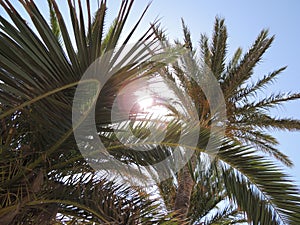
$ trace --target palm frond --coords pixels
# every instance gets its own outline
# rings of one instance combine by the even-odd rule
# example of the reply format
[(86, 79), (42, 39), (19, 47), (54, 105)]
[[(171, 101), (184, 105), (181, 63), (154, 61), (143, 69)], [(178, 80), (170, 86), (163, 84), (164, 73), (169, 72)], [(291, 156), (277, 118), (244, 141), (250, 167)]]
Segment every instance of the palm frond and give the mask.
[(252, 96), (256, 97), (258, 93), (256, 92), (260, 91), (264, 91), (262, 89), (266, 87), (268, 86), (266, 85), (272, 84), (275, 80), (276, 77), (288, 67), (283, 67), (279, 69), (274, 71), (275, 72), (269, 73), (270, 74), (264, 76), (255, 83), (250, 85), (247, 85), (245, 89), (240, 90), (240, 91), (234, 98), (235, 101), (239, 101), (252, 95)]
[(296, 100), (300, 98), (300, 94), (298, 93), (291, 93), (293, 94), (287, 93), (280, 93), (276, 94), (273, 94), (259, 101), (246, 104), (239, 108), (237, 112), (242, 111), (246, 109), (249, 111), (257, 110), (261, 109), (266, 110), (268, 110), (274, 107), (278, 106), (283, 103), (289, 101)]
[[(261, 156), (255, 155), (255, 150), (246, 147), (242, 147), (231, 145), (229, 142), (221, 148), (218, 154), (218, 158), (232, 168), (228, 170), (225, 164), (223, 173), (227, 191), (230, 197), (235, 200), (240, 207), (246, 212), (249, 219), (255, 224), (264, 224), (267, 220), (269, 224), (298, 224), (300, 219), (299, 210), (299, 191), (297, 187), (293, 185), (289, 177), (271, 161)], [(261, 208), (257, 209), (258, 204)]]
[[(0, 69), (1, 79), (0, 95), (1, 113), (0, 117), (1, 123), (1, 210), (0, 214), (1, 220), (4, 224), (10, 224), (17, 220), (26, 222), (32, 214), (37, 215), (42, 211), (50, 210), (54, 206), (53, 212), (58, 210), (81, 221), (94, 219), (105, 223), (115, 217), (124, 221), (129, 220), (133, 221), (147, 220), (146, 214), (139, 214), (141, 218), (131, 218), (134, 209), (141, 212), (143, 205), (131, 208), (130, 204), (138, 203), (138, 198), (142, 199), (143, 195), (137, 194), (134, 199), (116, 199), (115, 206), (119, 208), (120, 215), (105, 213), (100, 207), (109, 207), (102, 202), (96, 203), (89, 198), (100, 194), (104, 184), (79, 182), (77, 186), (63, 182), (57, 186), (50, 181), (49, 174), (55, 173), (65, 176), (75, 173), (89, 173), (93, 172), (92, 168), (85, 162), (79, 151), (73, 136), (72, 115), (72, 106), (75, 90), (78, 85), (83, 74), (93, 61), (106, 54), (108, 69), (112, 70), (118, 60), (120, 63), (114, 73), (119, 74), (123, 83), (137, 76), (141, 64), (150, 70), (151, 62), (144, 63), (147, 58), (148, 47), (154, 44), (156, 40), (151, 32), (151, 26), (125, 56), (121, 54), (123, 48), (118, 48), (114, 55), (109, 52), (116, 47), (134, 1), (123, 1), (116, 22), (113, 26), (113, 32), (106, 36), (107, 44), (105, 49), (102, 44), (105, 36), (103, 27), (106, 7), (106, 2), (102, 1), (95, 17), (94, 24), (91, 18), (91, 9), (87, 0), (88, 20), (86, 24), (81, 1), (75, 6), (72, 1), (67, 1), (75, 40), (74, 46), (71, 40), (70, 32), (66, 25), (58, 4), (55, 0), (50, 0), (52, 16), (52, 25), (47, 22), (33, 1), (20, 1), (31, 19), (31, 26), (27, 23), (17, 11), (11, 1), (0, 1), (1, 7), (5, 10), (12, 22), (0, 15)], [(128, 43), (140, 21), (140, 19), (129, 33), (124, 43)], [(89, 85), (97, 85), (99, 81), (93, 80), (85, 81)], [(122, 214), (122, 205), (129, 210), (127, 215)], [(62, 41), (57, 38), (56, 28), (60, 30)], [(87, 190), (78, 191), (80, 185), (87, 186)], [(117, 89), (112, 89), (108, 97), (116, 94)], [(105, 100), (105, 94), (102, 100), (110, 106), (111, 102)], [(128, 55), (134, 56), (131, 60), (127, 61)], [(57, 215), (47, 214), (50, 219)], [(116, 75), (114, 80), (108, 81), (113, 83), (117, 81)], [(34, 217), (36, 223), (41, 218)], [(129, 194), (126, 190), (120, 189), (120, 191)], [(106, 121), (105, 117), (97, 119)], [(151, 210), (156, 207), (148, 205)], [(96, 189), (89, 188), (94, 184)], [(61, 197), (58, 190), (61, 190)], [(111, 204), (111, 200), (106, 203)], [(53, 25), (58, 26), (54, 29)]]
[(225, 21), (224, 19), (216, 18), (215, 23), (213, 38), (213, 42), (211, 46), (211, 55), (212, 53), (211, 60), (211, 66), (212, 72), (218, 80), (220, 79), (223, 72), (225, 68), (225, 64), (227, 49), (226, 43), (227, 41), (227, 30), (225, 25)]
[(274, 39), (274, 36), (269, 38), (267, 30), (263, 30), (258, 36), (256, 40), (250, 49), (243, 57), (237, 66), (227, 71), (225, 77), (224, 75), (224, 80), (221, 84), (223, 92), (225, 97), (228, 97), (233, 95), (237, 92), (237, 88), (246, 82), (250, 78), (253, 73), (253, 69), (261, 59), (262, 56), (265, 52), (270, 46)]
[(60, 38), (60, 30), (58, 22), (57, 17), (53, 8), (53, 6), (51, 2), (51, 0), (48, 0), (49, 10), (50, 18), (50, 22), (53, 34), (54, 34), (59, 41)]
[(209, 218), (205, 220), (204, 221), (203, 223), (207, 225), (224, 225), (237, 224), (241, 224), (247, 222), (247, 220), (243, 218), (243, 216), (238, 210), (234, 209), (230, 206), (228, 206), (221, 210), (220, 210)]
[(193, 46), (191, 38), (191, 34), (183, 19), (183, 18), (181, 19), (183, 31), (184, 37), (184, 41), (186, 49), (187, 48), (192, 52), (193, 50)]

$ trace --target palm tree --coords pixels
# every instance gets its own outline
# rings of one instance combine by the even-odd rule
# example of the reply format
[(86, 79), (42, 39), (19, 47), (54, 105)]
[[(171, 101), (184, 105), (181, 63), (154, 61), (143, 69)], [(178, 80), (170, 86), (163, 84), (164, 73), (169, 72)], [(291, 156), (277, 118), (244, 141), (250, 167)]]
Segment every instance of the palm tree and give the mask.
[[(195, 182), (190, 200), (189, 212), (187, 216), (191, 224), (239, 224), (247, 221), (241, 210), (239, 210), (237, 206), (229, 203), (228, 195), (225, 188), (224, 177), (221, 176), (222, 172), (218, 166), (217, 161), (210, 163), (206, 156), (203, 154), (201, 158), (201, 163), (196, 166), (200, 166), (194, 174), (194, 180)], [(161, 195), (166, 205), (169, 210), (173, 209), (176, 196), (176, 188), (174, 185), (174, 180), (170, 179), (162, 182), (159, 186)]]
[[(210, 129), (214, 120), (218, 121), (218, 114), (211, 111), (209, 99), (196, 81), (209, 85), (207, 76), (212, 75), (218, 82), (223, 93), (226, 106), (226, 120), (220, 122), (221, 127), (225, 127), (224, 140), (219, 142), (220, 150), (213, 163), (218, 169), (218, 178), (212, 182), (212, 186), (217, 184), (222, 187), (219, 191), (236, 206), (239, 212), (244, 212), (244, 217), (249, 222), (255, 224), (299, 224), (299, 195), (298, 188), (293, 185), (290, 180), (273, 161), (269, 159), (268, 154), (287, 166), (292, 166), (291, 160), (276, 148), (277, 140), (267, 130), (275, 129), (293, 131), (298, 131), (300, 127), (300, 121), (296, 119), (275, 117), (270, 115), (270, 109), (286, 102), (299, 99), (300, 93), (285, 93), (273, 94), (258, 101), (259, 94), (265, 87), (273, 82), (277, 75), (283, 71), (285, 67), (279, 69), (264, 76), (256, 82), (252, 83), (251, 80), (255, 66), (260, 62), (262, 56), (272, 43), (275, 37), (269, 37), (267, 29), (261, 32), (248, 52), (243, 56), (240, 48), (236, 51), (232, 59), (226, 65), (227, 53), (227, 31), (223, 19), (216, 18), (213, 36), (211, 43), (206, 35), (202, 35), (200, 43), (200, 57), (193, 45), (190, 32), (183, 21), (184, 43), (175, 40), (175, 46), (182, 46), (188, 51), (178, 61), (161, 72), (162, 77), (177, 83), (177, 92), (181, 92), (190, 97), (198, 113), (200, 123), (203, 128)], [(206, 186), (203, 180), (198, 181), (194, 174), (200, 174), (203, 155), (210, 155), (210, 151), (205, 153), (205, 145), (198, 145), (198, 150), (187, 165), (181, 170), (173, 180), (166, 181), (167, 190), (161, 185), (162, 196), (172, 196), (172, 208), (181, 212), (182, 218), (187, 218), (191, 221), (201, 221), (205, 207), (198, 207), (199, 201), (199, 194)], [(156, 33), (166, 48), (172, 48), (161, 30), (157, 28)], [(205, 195), (210, 195), (211, 190), (201, 194), (201, 198)], [(213, 202), (218, 203), (218, 196)]]
[[(173, 73), (168, 73), (165, 58), (155, 53), (161, 50), (152, 46), (159, 46), (153, 24), (125, 56), (122, 47), (129, 42), (144, 13), (121, 44), (120, 37), (134, 0), (122, 1), (118, 15), (104, 36), (104, 26), (106, 7), (106, 1), (101, 1), (93, 19), (91, 10), (90, 1), (86, 0), (87, 22), (81, 1), (75, 6), (74, 1), (68, 0), (72, 31), (68, 30), (56, 0), (49, 0), (51, 21), (50, 26), (33, 1), (19, 0), (32, 20), (32, 29), (8, 0), (1, 0), (0, 4), (12, 21), (0, 16), (0, 89), (1, 151), (0, 166), (1, 172), (0, 199), (1, 203), (0, 218), (2, 224), (29, 224), (47, 221), (51, 224), (60, 223), (95, 224), (183, 224), (183, 220), (194, 223), (203, 223), (201, 218), (221, 200), (227, 197), (235, 203), (232, 208), (225, 209), (208, 220), (225, 222), (232, 221), (243, 221), (244, 217), (238, 218), (240, 212), (245, 212), (248, 220), (255, 224), (299, 224), (299, 198), (296, 188), (273, 162), (258, 154), (255, 147), (243, 141), (232, 128), (226, 130), (227, 137), (215, 136), (214, 141), (220, 150), (212, 167), (214, 172), (202, 173), (201, 166), (202, 156), (210, 153), (204, 151), (209, 137), (215, 135), (210, 128), (210, 120), (216, 119), (204, 106), (207, 102), (197, 86), (192, 85), (187, 75), (191, 72), (175, 66), (179, 78), (174, 80)], [(113, 75), (102, 88), (95, 104), (95, 116), (97, 132), (111, 155), (124, 163), (135, 164), (139, 167), (146, 165), (154, 167), (155, 163), (168, 157), (171, 165), (174, 147), (179, 145), (178, 137), (192, 134), (200, 137), (196, 147), (192, 147), (195, 154), (190, 163), (178, 173), (169, 168), (178, 184), (177, 189), (172, 178), (159, 185), (163, 196), (168, 189), (175, 199), (166, 201), (166, 207), (173, 206), (162, 210), (157, 201), (149, 198), (149, 193), (138, 187), (121, 184), (109, 177), (99, 177), (98, 171), (94, 170), (81, 154), (74, 136), (74, 128), (72, 122), (72, 105), (77, 86), (81, 83), (82, 76), (92, 63), (99, 59), (107, 62), (105, 69)], [(192, 98), (201, 122), (201, 132), (196, 134), (195, 124), (185, 121), (172, 107), (168, 107), (174, 114), (162, 143), (156, 144), (146, 133), (152, 121), (143, 120), (139, 121), (112, 121), (111, 115), (114, 99), (124, 85), (144, 77), (155, 77), (157, 73), (163, 71), (162, 77), (168, 76), (176, 85), (177, 79), (181, 82), (175, 91), (185, 93)], [(129, 127), (138, 138), (135, 144), (139, 147), (150, 151), (135, 151), (122, 144), (113, 131), (113, 125), (121, 132)], [(231, 64), (227, 77), (231, 77), (230, 73), (244, 74), (239, 70), (253, 66), (253, 58), (246, 55), (251, 61), (243, 60)], [(264, 34), (253, 48), (258, 50), (268, 39)], [(183, 56), (182, 61), (194, 64), (194, 54)], [(100, 83), (93, 79), (84, 80), (89, 88)], [(185, 31), (186, 37), (186, 46), (193, 50), (189, 37), (189, 32)], [(203, 207), (198, 206), (201, 200), (211, 203)], [(115, 62), (127, 62), (116, 70)], [(264, 52), (252, 50), (249, 54), (258, 55)], [(223, 50), (219, 48), (215, 52), (222, 55)], [(185, 67), (194, 71), (199, 67)], [(86, 103), (82, 105), (83, 110), (90, 105)], [(225, 97), (225, 101), (229, 107), (229, 98)], [(208, 176), (215, 178), (209, 183)], [(75, 37), (72, 42), (71, 33)], [(207, 53), (215, 51), (208, 49)], [(88, 131), (85, 137), (89, 138)], [(220, 44), (217, 40), (215, 46)], [(270, 104), (276, 104), (275, 100)], [(158, 131), (157, 136), (162, 134)]]
[[(35, 224), (39, 223), (50, 224), (62, 223), (77, 224), (130, 224), (163, 222), (163, 220), (170, 222), (175, 220), (159, 212), (154, 200), (149, 200), (149, 195), (139, 188), (117, 183), (109, 178), (97, 174), (84, 159), (80, 153), (73, 135), (72, 116), (72, 104), (76, 88), (83, 74), (95, 60), (104, 56), (112, 64), (117, 60), (124, 60), (120, 56), (122, 48), (115, 48), (119, 44), (127, 45), (145, 11), (121, 44), (120, 37), (134, 1), (123, 1), (115, 21), (105, 34), (104, 26), (106, 10), (106, 1), (101, 1), (93, 19), (90, 2), (86, 0), (87, 22), (84, 18), (83, 6), (79, 0), (76, 7), (74, 1), (68, 1), (72, 30), (68, 29), (57, 2), (53, 0), (49, 1), (51, 21), (49, 25), (33, 1), (19, 1), (31, 19), (32, 25), (28, 24), (18, 12), (11, 2), (4, 0), (0, 4), (10, 19), (0, 16), (0, 92), (1, 147), (0, 168), (1, 173), (0, 190), (0, 224)], [(135, 45), (130, 48), (130, 54), (137, 57), (118, 70), (102, 89), (97, 107), (97, 124), (100, 132), (106, 129), (110, 119), (109, 109), (112, 105), (112, 98), (123, 84), (135, 78), (140, 67), (154, 69), (155, 65), (145, 61), (140, 56), (147, 58), (147, 51), (140, 46), (155, 44), (156, 40), (150, 27)], [(109, 53), (116, 49), (115, 55)], [(75, 38), (73, 43), (71, 33)]]

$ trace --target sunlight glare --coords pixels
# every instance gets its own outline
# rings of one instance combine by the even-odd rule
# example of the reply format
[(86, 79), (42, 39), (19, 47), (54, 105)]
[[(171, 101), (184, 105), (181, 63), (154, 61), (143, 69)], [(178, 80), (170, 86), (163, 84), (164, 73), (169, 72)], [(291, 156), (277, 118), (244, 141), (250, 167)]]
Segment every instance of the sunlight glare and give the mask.
[(146, 109), (152, 106), (153, 104), (153, 99), (149, 97), (150, 98), (145, 98), (138, 101), (138, 103), (141, 109)]

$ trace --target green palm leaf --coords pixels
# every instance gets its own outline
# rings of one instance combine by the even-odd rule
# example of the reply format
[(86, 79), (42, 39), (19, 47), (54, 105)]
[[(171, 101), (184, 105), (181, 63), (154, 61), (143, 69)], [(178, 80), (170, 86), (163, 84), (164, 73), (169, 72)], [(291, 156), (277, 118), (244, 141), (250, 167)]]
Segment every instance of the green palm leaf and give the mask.
[[(51, 223), (55, 220), (57, 212), (68, 217), (69, 221), (111, 223), (122, 223), (136, 224), (142, 221), (150, 223), (157, 207), (139, 191), (118, 186), (109, 186), (106, 181), (78, 179), (78, 174), (90, 177), (93, 170), (84, 160), (79, 151), (73, 136), (72, 117), (72, 106), (75, 90), (84, 72), (95, 60), (104, 55), (110, 65), (109, 70), (119, 60), (121, 66), (125, 60), (120, 57), (135, 56), (128, 63), (126, 67), (119, 67), (119, 71), (114, 71), (115, 75), (103, 89), (99, 110), (111, 107), (112, 102), (109, 96), (114, 96), (123, 84), (135, 78), (139, 71), (138, 67), (149, 68), (152, 63), (142, 63), (147, 59), (148, 51), (144, 44), (150, 46), (156, 43), (150, 27), (126, 55), (122, 56), (123, 47), (116, 48), (133, 3), (133, 1), (123, 1), (115, 22), (108, 33), (104, 33), (104, 23), (106, 7), (106, 1), (102, 1), (92, 22), (90, 2), (87, 0), (88, 22), (84, 21), (82, 4), (78, 1), (77, 7), (69, 0), (68, 5), (73, 31), (75, 38), (75, 43), (71, 42), (70, 32), (66, 25), (58, 4), (53, 0), (49, 0), (52, 21), (48, 23), (33, 1), (20, 1), (22, 5), (30, 17), (33, 28), (26, 22), (9, 1), (0, 1), (1, 7), (6, 11), (12, 22), (0, 15), (0, 75), (1, 85), (0, 89), (1, 151), (1, 187), (0, 197), (1, 205), (0, 214), (1, 222), (5, 224), (46, 221)], [(139, 19), (127, 36), (123, 44), (127, 44), (142, 19)], [(98, 118), (98, 123), (104, 127), (110, 119), (110, 115), (104, 113), (103, 117)], [(88, 80), (87, 83), (98, 84), (98, 80)], [(132, 195), (132, 199), (124, 198), (123, 195)], [(156, 218), (164, 221), (164, 214)], [(117, 50), (114, 55), (110, 53), (113, 49)], [(70, 175), (68, 182), (63, 179)], [(61, 36), (61, 41), (58, 37), (58, 29)], [(173, 222), (168, 217), (166, 221)], [(97, 201), (100, 193), (101, 198)]]

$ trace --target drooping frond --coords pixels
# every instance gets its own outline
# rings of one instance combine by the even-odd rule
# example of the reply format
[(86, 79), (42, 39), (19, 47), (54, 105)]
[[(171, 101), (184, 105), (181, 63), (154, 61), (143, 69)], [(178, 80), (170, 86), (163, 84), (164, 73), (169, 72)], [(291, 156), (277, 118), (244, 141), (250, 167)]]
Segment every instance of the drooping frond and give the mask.
[[(218, 154), (218, 158), (225, 163), (223, 174), (226, 188), (230, 197), (235, 200), (242, 210), (246, 212), (249, 219), (254, 224), (296, 224), (300, 222), (299, 208), (300, 206), (299, 191), (297, 187), (293, 185), (289, 177), (283, 173), (281, 169), (273, 162), (261, 156), (255, 155), (255, 151), (245, 147), (233, 146), (229, 143), (226, 143), (220, 150)], [(227, 164), (230, 169), (226, 166)]]

